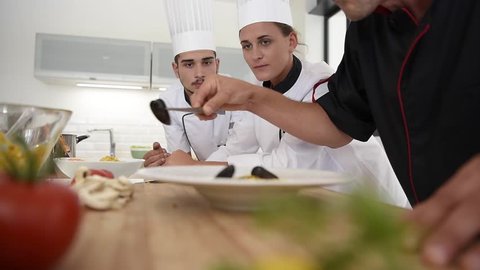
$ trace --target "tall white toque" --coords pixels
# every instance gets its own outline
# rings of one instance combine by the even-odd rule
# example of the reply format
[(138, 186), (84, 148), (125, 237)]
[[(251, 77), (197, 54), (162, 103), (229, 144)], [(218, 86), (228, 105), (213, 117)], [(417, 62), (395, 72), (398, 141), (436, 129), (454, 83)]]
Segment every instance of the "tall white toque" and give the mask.
[(165, 0), (166, 12), (169, 23), (169, 26), (173, 49), (174, 56), (184, 52), (196, 50), (216, 50), (214, 39), (214, 30), (213, 26), (214, 22), (213, 15), (213, 0)]
[(238, 0), (237, 5), (238, 10), (239, 30), (248, 25), (258, 22), (277, 22), (289, 25), (293, 27), (293, 24), (289, 0)]

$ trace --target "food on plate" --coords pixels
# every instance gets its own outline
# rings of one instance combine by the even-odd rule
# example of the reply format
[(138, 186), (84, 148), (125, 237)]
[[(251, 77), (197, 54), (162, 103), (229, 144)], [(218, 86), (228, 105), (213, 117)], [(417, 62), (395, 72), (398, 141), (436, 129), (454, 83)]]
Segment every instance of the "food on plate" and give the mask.
[(0, 269), (51, 269), (65, 252), (73, 240), (81, 219), (81, 209), (78, 197), (68, 186), (45, 181), (46, 176), (51, 173), (50, 166), (41, 166), (43, 155), (39, 155), (39, 148), (30, 149), (22, 139), (9, 140), (2, 135), (0, 139), (0, 245)]
[(108, 155), (103, 157), (99, 160), (102, 161), (112, 161), (114, 162), (121, 161), (115, 156)]
[[(255, 166), (252, 170), (250, 175), (248, 175), (237, 177), (240, 179), (263, 179), (261, 180), (268, 179), (278, 179), (278, 177), (266, 169), (260, 166)], [(216, 175), (216, 178), (232, 178), (234, 174), (235, 170), (235, 169), (234, 165), (229, 165), (226, 167)]]
[(278, 177), (269, 171), (264, 168), (260, 166), (257, 166), (252, 169), (251, 175), (262, 179), (278, 179)]
[(119, 209), (125, 206), (127, 202), (131, 200), (133, 196), (133, 186), (126, 177), (122, 176), (114, 179), (112, 173), (106, 170), (90, 170), (86, 167), (83, 166), (77, 169), (75, 177), (72, 183), (73, 190), (76, 190), (82, 203), (86, 206), (92, 209), (99, 210)]
[(78, 158), (74, 157), (76, 158), (69, 157), (68, 160), (71, 161), (85, 161), (85, 160), (81, 158)]
[(233, 175), (235, 171), (235, 169), (234, 165), (228, 165), (216, 175), (216, 178), (222, 177), (225, 178), (229, 178), (233, 177)]

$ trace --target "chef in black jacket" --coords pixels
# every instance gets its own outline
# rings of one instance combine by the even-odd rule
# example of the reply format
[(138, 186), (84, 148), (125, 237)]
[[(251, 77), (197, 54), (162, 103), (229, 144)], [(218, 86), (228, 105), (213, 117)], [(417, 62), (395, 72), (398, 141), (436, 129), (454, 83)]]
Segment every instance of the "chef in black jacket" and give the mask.
[(436, 266), (445, 265), (454, 261), (467, 269), (480, 269), (480, 142), (480, 40), (480, 0), (408, 0), (336, 0), (352, 23), (347, 31), (344, 56), (336, 73), (329, 79), (329, 93), (323, 96), (313, 104), (294, 102), (272, 91), (262, 91), (259, 87), (236, 80), (219, 76), (210, 77), (192, 98), (192, 106), (202, 106), (208, 115), (220, 108), (250, 111), (266, 119), (291, 134), (309, 142), (335, 147), (343, 146), (354, 138), (365, 141), (377, 128), (391, 163), (411, 203), (415, 206), (410, 216), (414, 221), (424, 226), (431, 232), (424, 240), (422, 250), (425, 260)]

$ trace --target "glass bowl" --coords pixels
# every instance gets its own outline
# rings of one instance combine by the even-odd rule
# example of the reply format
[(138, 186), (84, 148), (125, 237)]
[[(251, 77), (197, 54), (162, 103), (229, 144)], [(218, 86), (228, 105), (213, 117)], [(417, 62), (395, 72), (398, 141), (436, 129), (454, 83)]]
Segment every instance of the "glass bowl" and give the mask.
[(27, 105), (16, 104), (0, 103), (0, 131), (9, 141), (19, 137), (24, 140), (29, 147), (36, 152), (41, 159), (41, 165), (45, 162), (49, 156), (55, 144), (71, 116), (72, 112), (67, 110)]

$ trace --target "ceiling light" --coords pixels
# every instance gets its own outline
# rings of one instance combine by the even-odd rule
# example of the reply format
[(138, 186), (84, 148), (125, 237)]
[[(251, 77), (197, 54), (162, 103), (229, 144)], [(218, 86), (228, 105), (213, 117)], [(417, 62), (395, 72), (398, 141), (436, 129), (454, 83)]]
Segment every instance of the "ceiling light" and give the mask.
[(144, 88), (141, 86), (136, 86), (120, 85), (116, 85), (100, 84), (82, 83), (77, 83), (76, 86), (81, 87), (101, 88), (118, 89), (138, 90), (142, 90)]

